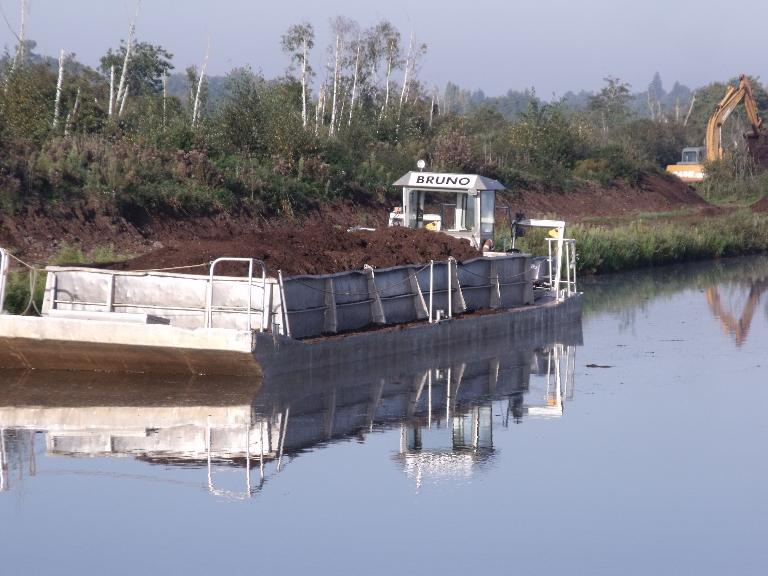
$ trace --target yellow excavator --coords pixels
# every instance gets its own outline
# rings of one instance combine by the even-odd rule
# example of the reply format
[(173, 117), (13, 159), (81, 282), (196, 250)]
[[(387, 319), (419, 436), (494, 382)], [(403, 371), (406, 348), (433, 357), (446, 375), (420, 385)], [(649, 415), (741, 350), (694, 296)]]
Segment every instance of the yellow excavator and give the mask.
[(706, 147), (684, 147), (681, 162), (667, 166), (667, 171), (677, 176), (682, 180), (688, 182), (700, 182), (705, 178), (703, 161), (709, 162), (723, 159), (722, 136), (722, 126), (738, 104), (743, 101), (751, 131), (745, 134), (749, 151), (756, 157), (763, 155), (765, 137), (762, 130), (762, 120), (758, 113), (757, 103), (754, 97), (752, 86), (747, 76), (743, 74), (739, 77), (738, 87), (728, 85), (726, 92), (708, 121), (705, 138)]

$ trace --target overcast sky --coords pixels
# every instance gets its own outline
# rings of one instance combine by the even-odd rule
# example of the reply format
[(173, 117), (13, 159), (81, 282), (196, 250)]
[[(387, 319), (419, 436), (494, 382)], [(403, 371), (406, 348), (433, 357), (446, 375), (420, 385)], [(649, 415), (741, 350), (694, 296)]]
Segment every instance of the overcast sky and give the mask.
[[(328, 18), (339, 14), (356, 20), (365, 28), (384, 18), (395, 23), (405, 38), (412, 29), (417, 40), (429, 46), (419, 77), (428, 84), (443, 87), (448, 80), (468, 89), (482, 89), (488, 96), (533, 87), (545, 98), (572, 90), (600, 88), (604, 76), (613, 75), (631, 84), (634, 90), (645, 90), (655, 71), (659, 71), (668, 90), (676, 79), (692, 88), (746, 73), (766, 79), (768, 62), (764, 25), (768, 11), (767, 0), (731, 0), (727, 3), (704, 0), (464, 0), (385, 0), (377, 2), (362, 0), (143, 0), (137, 23), (137, 39), (163, 45), (173, 53), (177, 71), (203, 60), (208, 35), (211, 39), (210, 74), (224, 74), (233, 67), (248, 64), (270, 77), (284, 73), (288, 59), (280, 52), (280, 38), (289, 25), (306, 20), (314, 24), (317, 34), (314, 64), (318, 70), (328, 39)], [(38, 41), (38, 52), (55, 56), (62, 47), (93, 67), (104, 52), (125, 37), (134, 10), (135, 0), (30, 0), (28, 38)], [(19, 0), (0, 0), (0, 6), (16, 31), (19, 23)], [(16, 42), (7, 25), (0, 21), (0, 44), (10, 48)]]

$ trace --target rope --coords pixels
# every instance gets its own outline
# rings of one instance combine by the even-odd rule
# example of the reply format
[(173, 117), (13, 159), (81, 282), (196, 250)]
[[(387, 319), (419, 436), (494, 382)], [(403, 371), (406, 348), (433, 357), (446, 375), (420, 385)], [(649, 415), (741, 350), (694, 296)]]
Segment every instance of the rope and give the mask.
[(35, 268), (31, 268), (29, 279), (29, 300), (24, 310), (21, 314), (22, 316), (27, 315), (31, 308), (36, 312), (38, 316), (42, 315), (35, 301), (35, 295), (37, 280), (37, 276), (38, 270)]
[(209, 262), (199, 264), (182, 266), (162, 268), (158, 268), (137, 270), (126, 270), (129, 272), (143, 273), (152, 272), (160, 272), (178, 270), (196, 268), (203, 267), (207, 267), (211, 265), (213, 261), (207, 261)]

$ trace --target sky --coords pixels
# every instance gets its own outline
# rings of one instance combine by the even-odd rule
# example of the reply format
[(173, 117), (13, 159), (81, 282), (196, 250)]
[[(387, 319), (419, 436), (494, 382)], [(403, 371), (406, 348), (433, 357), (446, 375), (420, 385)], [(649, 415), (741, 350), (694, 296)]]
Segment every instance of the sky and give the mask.
[[(611, 75), (629, 83), (634, 91), (644, 90), (657, 70), (669, 90), (676, 80), (693, 88), (746, 73), (768, 79), (765, 34), (761, 27), (768, 14), (768, 3), (763, 0), (732, 0), (726, 4), (707, 0), (506, 0), (388, 0), (380, 2), (361, 0), (208, 0), (143, 0), (137, 22), (137, 39), (162, 45), (173, 54), (177, 72), (191, 65), (201, 66), (209, 36), (211, 45), (208, 73), (221, 76), (232, 68), (248, 64), (269, 78), (285, 73), (288, 62), (280, 47), (280, 37), (290, 25), (306, 21), (315, 25), (317, 44), (311, 57), (316, 70), (322, 67), (329, 38), (328, 19), (340, 14), (368, 27), (385, 18), (397, 26), (405, 39), (412, 30), (416, 40), (429, 46), (418, 76), (428, 86), (444, 87), (448, 81), (470, 90), (480, 89), (490, 96), (533, 87), (542, 98), (558, 97), (569, 91), (600, 89), (604, 77)], [(63, 48), (91, 66), (97, 65), (99, 57), (125, 37), (135, 8), (135, 0), (30, 0), (27, 38), (38, 41), (38, 52), (54, 56)], [(18, 32), (20, 0), (0, 0), (0, 5), (11, 26)], [(15, 39), (5, 22), (0, 21), (0, 46), (13, 47)]]

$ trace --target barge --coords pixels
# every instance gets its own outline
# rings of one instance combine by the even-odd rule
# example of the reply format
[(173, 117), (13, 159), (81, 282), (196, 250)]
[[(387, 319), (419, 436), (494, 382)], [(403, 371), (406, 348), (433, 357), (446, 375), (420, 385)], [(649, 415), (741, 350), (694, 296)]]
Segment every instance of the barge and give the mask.
[[(462, 263), (451, 259), (382, 269), (370, 268), (323, 275), (285, 276), (279, 271), (271, 275), (261, 260), (225, 256), (210, 263), (208, 275), (190, 274), (172, 270), (121, 271), (69, 266), (47, 266), (45, 290), (40, 316), (0, 314), (0, 369), (49, 369), (260, 376), (261, 360), (289, 347), (297, 360), (314, 367), (354, 362), (364, 368), (372, 362), (390, 362), (406, 354), (430, 354), (444, 346), (483, 347), (490, 339), (547, 332), (581, 318), (581, 295), (577, 292), (575, 242), (566, 238), (564, 221), (517, 219), (512, 226), (538, 226), (550, 230), (548, 256), (539, 258), (513, 251), (493, 251), (491, 244), (495, 230), (495, 192), (504, 186), (479, 175), (443, 175), (408, 173), (395, 184), (403, 186), (403, 208), (391, 215), (390, 224), (419, 228), (428, 226), (486, 248), (480, 257)], [(248, 264), (247, 277), (217, 275), (217, 266), (230, 261)], [(0, 310), (12, 255), (0, 247)], [(439, 203), (441, 214), (425, 214), (425, 208)], [(446, 212), (454, 212), (450, 225)]]

